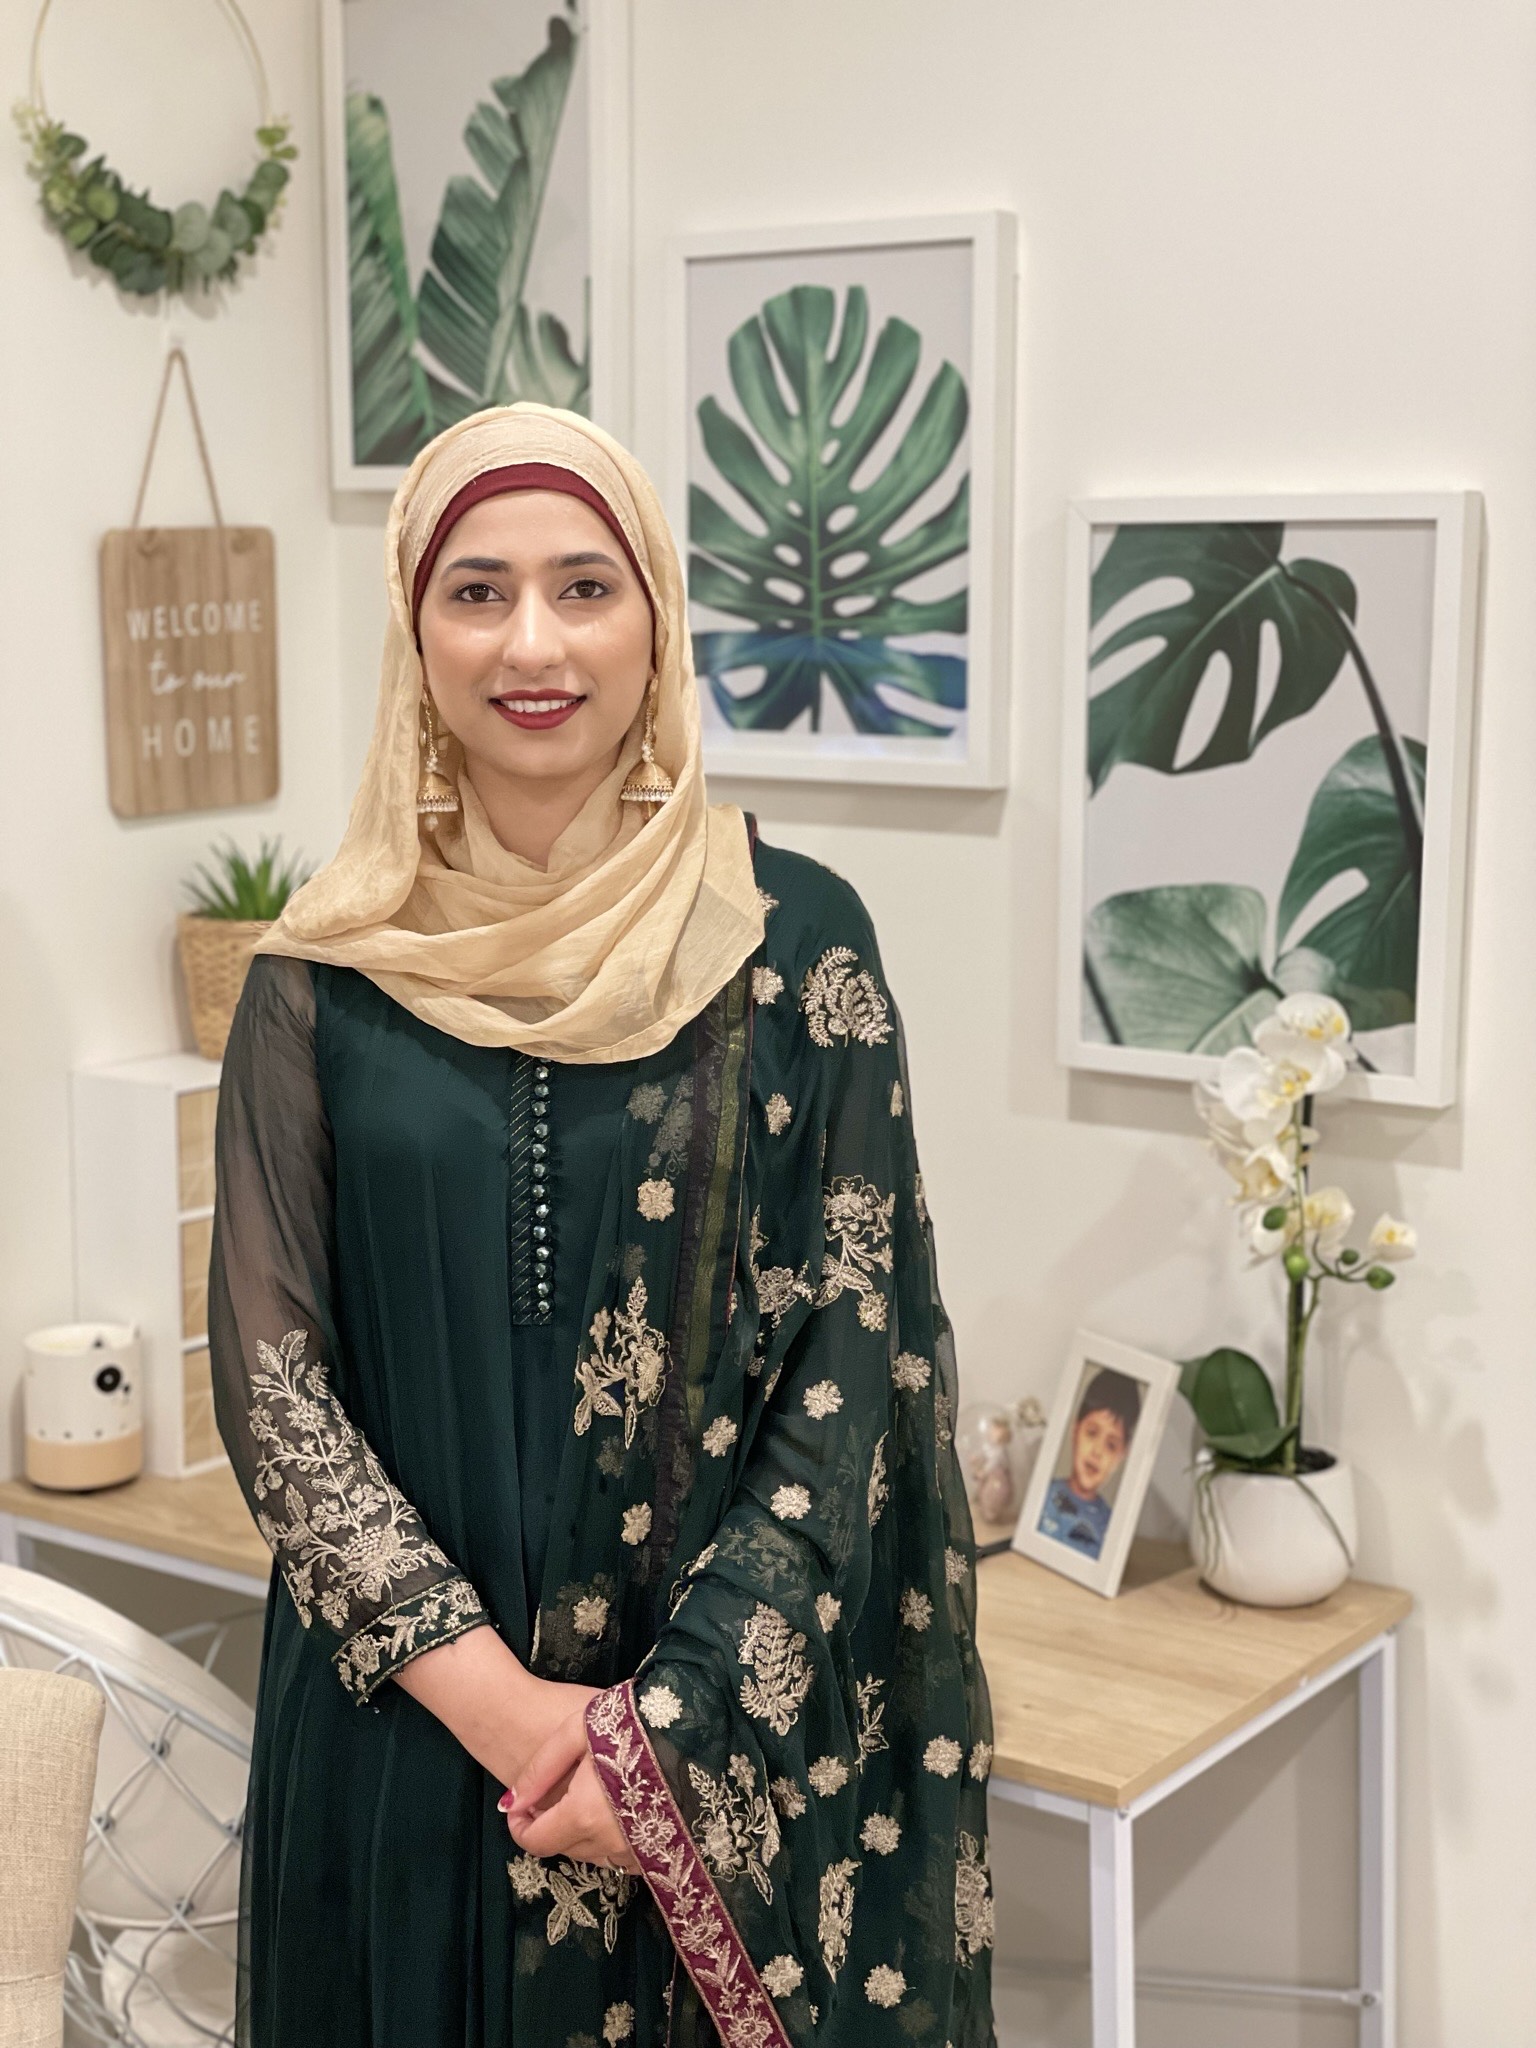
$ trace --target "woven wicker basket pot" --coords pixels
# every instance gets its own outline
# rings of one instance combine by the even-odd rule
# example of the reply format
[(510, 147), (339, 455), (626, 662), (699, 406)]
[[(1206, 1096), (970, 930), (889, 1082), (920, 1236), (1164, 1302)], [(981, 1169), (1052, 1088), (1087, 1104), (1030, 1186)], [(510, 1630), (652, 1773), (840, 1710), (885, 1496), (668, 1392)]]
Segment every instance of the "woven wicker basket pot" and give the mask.
[(184, 914), (178, 917), (178, 953), (197, 1050), (207, 1059), (222, 1060), (232, 1020), (256, 943), (270, 928), (271, 920), (245, 921)]

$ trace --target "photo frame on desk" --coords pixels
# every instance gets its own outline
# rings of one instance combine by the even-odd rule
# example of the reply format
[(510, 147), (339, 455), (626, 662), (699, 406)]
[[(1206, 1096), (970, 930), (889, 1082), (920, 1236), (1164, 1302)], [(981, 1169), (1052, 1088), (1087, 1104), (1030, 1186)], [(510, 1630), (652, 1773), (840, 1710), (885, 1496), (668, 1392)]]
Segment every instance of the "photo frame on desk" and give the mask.
[(1075, 1335), (1010, 1547), (1107, 1598), (1118, 1592), (1180, 1376), (1176, 1363), (1084, 1330)]
[(712, 775), (867, 784), (1000, 789), (1007, 781), (1009, 534), (1016, 257), (1014, 216), (1002, 212), (734, 230), (689, 236), (672, 243), (667, 345), (667, 507), (687, 568), (706, 765)]
[(1304, 495), (1081, 501), (1069, 509), (1063, 773), (1059, 1057), (1069, 1068), (1191, 1082), (1209, 1078), (1285, 995), (1311, 990), (1335, 996), (1349, 1012), (1363, 1060), (1349, 1092), (1365, 1099), (1437, 1109), (1456, 1098), (1482, 513), (1475, 491)]

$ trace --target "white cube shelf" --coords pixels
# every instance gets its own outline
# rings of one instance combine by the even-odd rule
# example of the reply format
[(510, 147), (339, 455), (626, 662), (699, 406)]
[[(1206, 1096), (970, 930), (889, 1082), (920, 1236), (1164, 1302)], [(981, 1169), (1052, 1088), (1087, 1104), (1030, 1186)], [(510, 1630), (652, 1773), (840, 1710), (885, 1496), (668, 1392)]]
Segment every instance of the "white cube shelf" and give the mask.
[(180, 1477), (225, 1462), (213, 1409), (207, 1333), (207, 1277), (214, 1197), (214, 1123), (221, 1066), (193, 1055), (177, 1054), (76, 1071), (73, 1077), (73, 1159), (77, 1313), (135, 1323), (143, 1343), (147, 1469)]

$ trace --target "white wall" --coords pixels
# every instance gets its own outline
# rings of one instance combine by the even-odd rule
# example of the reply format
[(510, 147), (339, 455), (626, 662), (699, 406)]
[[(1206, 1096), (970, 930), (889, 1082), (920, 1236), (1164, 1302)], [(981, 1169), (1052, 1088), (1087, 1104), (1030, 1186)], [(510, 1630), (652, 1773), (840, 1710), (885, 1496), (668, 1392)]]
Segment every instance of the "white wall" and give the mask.
[[(918, 1131), (969, 1391), (1050, 1390), (1069, 1330), (1085, 1322), (1176, 1356), (1224, 1339), (1273, 1345), (1274, 1281), (1240, 1272), (1218, 1177), (1193, 1138), (1181, 1089), (1069, 1078), (1053, 1060), (1058, 705), (1065, 500), (1088, 493), (1478, 486), (1489, 520), (1463, 1101), (1444, 1115), (1341, 1111), (1326, 1123), (1338, 1172), (1367, 1214), (1387, 1205), (1419, 1224), (1425, 1255), (1393, 1295), (1336, 1318), (1325, 1335), (1312, 1430), (1360, 1467), (1365, 1573), (1411, 1587), (1421, 1604), (1404, 1640), (1404, 2048), (1520, 2048), (1536, 2036), (1536, 1993), (1516, 1936), (1536, 1904), (1536, 1780), (1526, 1759), (1536, 1661), (1529, 1626), (1532, 1267), (1522, 1201), (1536, 1090), (1526, 1052), (1532, 1011), (1536, 621), (1526, 594), (1536, 545), (1534, 18), (1517, 0), (1294, 0), (1284, 11), (1215, 0), (775, 0), (642, 0), (635, 29), (636, 449), (658, 466), (667, 443), (661, 358), (664, 240), (682, 229), (1009, 206), (1021, 221), (1012, 784), (1005, 795), (969, 797), (731, 785), (772, 837), (819, 854), (857, 883), (872, 908), (911, 1040)], [(93, 552), (99, 530), (126, 517), (161, 350), (160, 324), (71, 276), (14, 174), (0, 179), (0, 247), (12, 316), (0, 331), (0, 545), (9, 762), (4, 861), (0, 1388), (22, 1330), (69, 1309), (63, 1082), (73, 1060), (160, 1049), (175, 1033), (168, 944), (177, 876), (223, 820), (120, 827), (104, 802)], [(254, 17), (306, 152), (278, 245), (218, 322), (187, 322), (230, 514), (278, 529), (286, 791), (269, 818), (318, 852), (335, 832), (371, 712), (382, 504), (325, 492), (315, 47), (310, 0), (263, 0)], [(1140, 1877), (1147, 1959), (1163, 1966), (1345, 1981), (1351, 1966), (1353, 1712), (1322, 1703), (1149, 1822)], [(1087, 2040), (1083, 1999), (1066, 1980), (1023, 1989), (1009, 1959), (1083, 1954), (1086, 1879), (1079, 1842), (1051, 1824), (999, 1818), (1000, 2023), (1009, 2048)], [(1339, 2015), (1153, 2002), (1143, 2016), (1148, 2048), (1342, 2048), (1354, 2026)], [(103, 72), (80, 55), (54, 93), (93, 134), (145, 152)], [(167, 77), (178, 112), (201, 122), (214, 67), (192, 55), (203, 0), (153, 0), (184, 37)], [(157, 517), (201, 517), (184, 433)], [(203, 183), (207, 129), (158, 167)], [(0, 22), (0, 69), (18, 88), (25, 25)]]
[[(71, 257), (40, 221), (20, 142), (7, 122), (0, 138), (0, 598), (5, 800), (0, 805), (0, 1272), (0, 1470), (19, 1466), (18, 1342), (25, 1331), (75, 1313), (69, 1221), (67, 1074), (78, 1063), (160, 1052), (182, 1042), (172, 945), (181, 881), (214, 840), (231, 834), (249, 848), (271, 831), (318, 857), (332, 847), (344, 812), (335, 537), (326, 479), (316, 37), (311, 0), (263, 0), (258, 24), (279, 107), (295, 116), (303, 149), (292, 194), (267, 252), (223, 308), (176, 305), (172, 317), (188, 349), (226, 519), (276, 531), (282, 790), (276, 802), (239, 811), (120, 823), (107, 804), (96, 561), (100, 534), (129, 523), (164, 359), (168, 319), (155, 304), (126, 304), (101, 273)], [(142, 0), (131, 9), (55, 6), (44, 48), (48, 101), (127, 175), (173, 203), (243, 178), (254, 160), (255, 93), (221, 12), (204, 0)], [(150, 524), (206, 524), (210, 515), (180, 388), (173, 389), (145, 515)], [(23, 91), (34, 8), (0, 8), (0, 96), (7, 108)]]

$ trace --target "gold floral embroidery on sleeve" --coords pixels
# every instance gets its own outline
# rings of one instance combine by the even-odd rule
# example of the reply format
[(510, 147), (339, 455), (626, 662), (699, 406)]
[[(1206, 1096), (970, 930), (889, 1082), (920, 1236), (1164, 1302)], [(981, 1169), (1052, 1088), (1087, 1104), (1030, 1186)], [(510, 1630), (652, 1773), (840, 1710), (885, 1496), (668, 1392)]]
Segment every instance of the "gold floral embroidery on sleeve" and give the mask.
[(616, 1950), (619, 1918), (629, 1903), (634, 1879), (621, 1870), (569, 1858), (546, 1862), (525, 1852), (506, 1865), (514, 1893), (522, 1903), (531, 1905), (547, 1893), (553, 1901), (545, 1926), (546, 1941), (553, 1947), (565, 1939), (573, 1926), (601, 1932), (605, 1948), (611, 1954)]
[(783, 977), (772, 966), (760, 965), (752, 969), (752, 992), (754, 1003), (763, 1006), (772, 1005), (785, 986)]
[(252, 1487), (258, 1503), (257, 1525), (276, 1558), (302, 1623), (308, 1629), (318, 1617), (337, 1633), (352, 1631), (336, 1662), (347, 1688), (365, 1697), (378, 1674), (485, 1616), (473, 1589), (426, 1533), (418, 1514), (390, 1479), (333, 1392), (325, 1365), (305, 1358), (309, 1333), (301, 1328), (288, 1331), (275, 1346), (259, 1339), (248, 1422), (260, 1450)]
[(957, 1963), (969, 1967), (977, 1954), (992, 1947), (994, 1940), (994, 1905), (983, 1844), (965, 1830), (958, 1832), (958, 1855), (955, 1874), (955, 1955)]
[(891, 1034), (887, 1002), (872, 974), (867, 969), (854, 970), (859, 956), (851, 947), (841, 946), (827, 948), (805, 975), (799, 999), (812, 1042), (828, 1049), (839, 1040), (851, 1039), (869, 1046), (883, 1044)]
[(768, 1099), (765, 1105), (765, 1117), (770, 1133), (776, 1136), (781, 1134), (788, 1125), (793, 1113), (791, 1104), (781, 1092), (775, 1092)]
[(842, 1859), (830, 1865), (822, 1874), (819, 1883), (818, 1939), (825, 1968), (834, 1980), (846, 1957), (850, 1938), (854, 1898), (853, 1878), (859, 1866), (853, 1859)]

